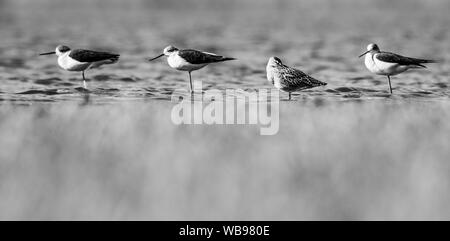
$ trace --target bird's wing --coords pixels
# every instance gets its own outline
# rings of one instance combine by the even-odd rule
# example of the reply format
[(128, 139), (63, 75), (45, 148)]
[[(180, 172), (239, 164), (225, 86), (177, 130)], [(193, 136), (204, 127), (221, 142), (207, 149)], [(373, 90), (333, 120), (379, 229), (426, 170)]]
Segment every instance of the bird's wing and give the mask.
[(78, 49), (76, 50), (72, 50), (68, 57), (70, 57), (80, 62), (94, 62), (113, 59), (118, 59), (120, 55), (106, 52), (100, 52), (88, 50)]
[(286, 85), (293, 86), (297, 86), (301, 88), (303, 87), (307, 88), (308, 87), (313, 87), (317, 86), (326, 85), (326, 83), (320, 81), (312, 77), (297, 69), (292, 68), (285, 66), (281, 69), (280, 74), (281, 74), (283, 79), (286, 81)]
[(375, 53), (375, 58), (376, 58), (381, 61), (391, 63), (396, 63), (400, 65), (417, 65), (421, 66), (421, 64), (426, 63), (431, 63), (436, 62), (432, 60), (422, 59), (412, 58), (399, 55), (394, 53), (385, 52), (381, 52), (376, 54)]
[(187, 49), (185, 50), (179, 50), (178, 54), (181, 57), (191, 64), (206, 64), (225, 61), (228, 60), (232, 60), (232, 58), (226, 58), (222, 56), (210, 53), (198, 51), (198, 50)]

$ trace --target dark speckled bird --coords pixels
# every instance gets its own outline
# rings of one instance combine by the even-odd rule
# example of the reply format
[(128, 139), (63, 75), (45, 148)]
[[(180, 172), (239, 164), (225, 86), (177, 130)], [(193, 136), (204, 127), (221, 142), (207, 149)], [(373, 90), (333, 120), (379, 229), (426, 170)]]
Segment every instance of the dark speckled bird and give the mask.
[(185, 49), (181, 50), (173, 46), (169, 46), (164, 49), (162, 54), (153, 58), (147, 60), (152, 61), (161, 57), (165, 56), (169, 57), (167, 59), (169, 66), (177, 70), (183, 71), (187, 71), (189, 74), (190, 85), (190, 89), (191, 93), (193, 92), (192, 83), (191, 72), (202, 68), (208, 65), (208, 64), (222, 62), (231, 60), (235, 60), (235, 58), (232, 58), (221, 56), (211, 53), (190, 49)]
[(281, 60), (277, 57), (271, 57), (268, 62), (266, 67), (267, 77), (268, 81), (270, 82), (278, 89), (289, 93), (289, 100), (291, 100), (291, 92), (293, 92), (325, 85), (327, 84), (309, 76), (301, 71), (287, 66), (283, 64)]
[(119, 59), (120, 55), (112, 53), (105, 52), (101, 52), (89, 50), (79, 49), (71, 50), (68, 46), (58, 45), (55, 51), (41, 54), (39, 55), (49, 55), (56, 54), (58, 57), (58, 65), (62, 68), (69, 71), (73, 71), (82, 72), (82, 76), (83, 80), (84, 88), (87, 89), (86, 81), (85, 76), (85, 70), (90, 69), (97, 68), (105, 64), (111, 64), (116, 63)]
[(393, 53), (381, 51), (376, 44), (371, 43), (367, 47), (367, 51), (359, 56), (360, 57), (365, 56), (365, 65), (369, 71), (378, 75), (384, 75), (388, 77), (389, 87), (390, 93), (392, 94), (391, 80), (390, 77), (404, 72), (409, 69), (422, 68), (427, 68), (424, 64), (429, 63), (434, 63), (437, 61), (425, 59), (421, 59), (406, 57)]

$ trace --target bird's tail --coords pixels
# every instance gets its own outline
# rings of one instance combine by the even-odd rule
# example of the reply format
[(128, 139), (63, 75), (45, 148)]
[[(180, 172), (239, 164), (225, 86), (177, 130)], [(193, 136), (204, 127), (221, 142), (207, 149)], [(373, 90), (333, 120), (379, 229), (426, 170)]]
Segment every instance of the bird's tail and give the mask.
[(222, 62), (227, 61), (236, 60), (236, 58), (226, 57), (224, 57), (220, 59), (219, 58), (218, 62)]
[(434, 63), (438, 63), (438, 61), (437, 60), (425, 59), (419, 59), (413, 58), (414, 65), (418, 67), (419, 68), (428, 68), (423, 64)]
[(438, 61), (437, 60), (425, 59), (417, 59), (421, 62), (419, 63), (438, 63)]
[(319, 86), (323, 86), (327, 85), (327, 83), (320, 81), (319, 82)]
[(110, 62), (111, 60), (111, 64), (118, 62), (118, 61), (120, 57), (120, 55), (118, 54), (112, 54), (110, 59), (109, 57)]
[(327, 83), (323, 82), (311, 77), (310, 80), (311, 83), (315, 86), (323, 86), (327, 85)]
[(89, 68), (90, 69), (100, 68), (103, 64), (104, 65), (114, 64), (118, 62), (120, 55), (116, 54), (111, 54), (108, 58), (102, 61), (93, 62)]
[(110, 58), (109, 57), (106, 61), (105, 60), (103, 64), (114, 64), (118, 62), (119, 60), (120, 55), (116, 54), (112, 54)]

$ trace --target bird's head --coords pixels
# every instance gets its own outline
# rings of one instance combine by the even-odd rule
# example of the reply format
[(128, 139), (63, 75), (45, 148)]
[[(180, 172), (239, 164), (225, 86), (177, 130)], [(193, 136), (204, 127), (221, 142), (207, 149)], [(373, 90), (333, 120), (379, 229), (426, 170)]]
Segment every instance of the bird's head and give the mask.
[(270, 67), (275, 67), (280, 66), (282, 65), (282, 61), (277, 57), (271, 57), (268, 62), (267, 66)]
[(152, 61), (164, 56), (170, 56), (172, 54), (177, 52), (178, 50), (179, 49), (171, 45), (164, 48), (163, 53), (153, 58), (147, 59), (148, 61)]
[(378, 46), (379, 45), (377, 45), (373, 43), (369, 44), (367, 47), (367, 51), (378, 51), (380, 50)]
[(361, 57), (371, 52), (379, 52), (380, 50), (378, 46), (379, 45), (377, 45), (373, 43), (369, 44), (367, 47), (367, 51), (360, 55), (359, 57)]
[(58, 45), (55, 50), (55, 51), (44, 53), (39, 54), (42, 55), (48, 55), (57, 54), (55, 55), (60, 56), (69, 51), (70, 51), (70, 48), (66, 46), (62, 45)]
[(58, 56), (62, 55), (67, 52), (71, 50), (69, 47), (62, 45), (58, 45), (55, 50), (56, 55)]
[(163, 53), (164, 55), (169, 56), (173, 53), (174, 53), (179, 50), (178, 49), (178, 48), (175, 47), (170, 45), (171, 46), (166, 46), (168, 47), (164, 48)]

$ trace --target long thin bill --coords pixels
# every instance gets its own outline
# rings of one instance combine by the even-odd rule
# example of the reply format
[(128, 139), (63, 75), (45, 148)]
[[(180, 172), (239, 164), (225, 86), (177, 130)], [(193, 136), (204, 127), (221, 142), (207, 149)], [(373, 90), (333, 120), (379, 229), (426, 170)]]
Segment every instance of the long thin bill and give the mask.
[(371, 51), (366, 51), (366, 52), (360, 55), (359, 58), (360, 58), (365, 55), (369, 53)]
[(56, 52), (46, 52), (48, 53), (43, 53), (39, 54), (40, 56), (45, 55), (49, 55), (56, 54)]
[(165, 55), (163, 54), (162, 54), (158, 56), (147, 60), (149, 61), (149, 62), (157, 59)]

